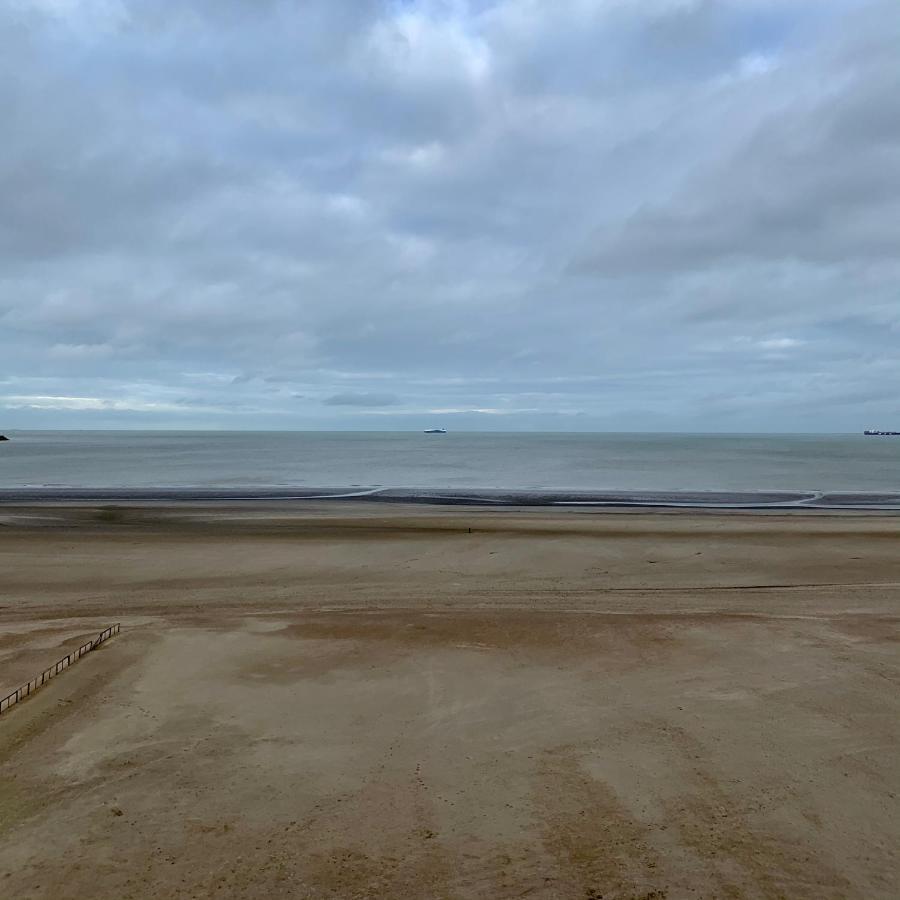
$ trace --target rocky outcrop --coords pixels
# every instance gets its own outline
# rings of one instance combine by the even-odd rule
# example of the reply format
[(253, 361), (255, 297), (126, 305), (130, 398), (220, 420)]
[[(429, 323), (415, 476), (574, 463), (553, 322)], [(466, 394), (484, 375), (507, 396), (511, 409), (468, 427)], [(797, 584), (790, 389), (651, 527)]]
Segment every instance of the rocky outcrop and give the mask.
[(0, 434), (0, 441), (7, 441), (10, 439), (4, 435)]

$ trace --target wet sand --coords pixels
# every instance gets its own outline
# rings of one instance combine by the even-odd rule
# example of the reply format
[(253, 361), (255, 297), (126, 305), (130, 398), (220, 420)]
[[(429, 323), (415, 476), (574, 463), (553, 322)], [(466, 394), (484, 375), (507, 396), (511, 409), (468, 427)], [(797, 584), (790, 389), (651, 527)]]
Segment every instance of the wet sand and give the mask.
[(0, 684), (12, 688), (112, 621), (123, 622), (121, 633), (0, 720), (0, 893), (16, 898), (284, 897), (849, 898), (895, 897), (900, 880), (900, 518), (882, 515), (647, 513), (331, 505), (304, 503), (83, 508), (60, 506), (0, 509)]
[(85, 488), (57, 487), (0, 488), (0, 505), (63, 502), (90, 503), (198, 503), (320, 501), (335, 503), (394, 505), (521, 507), (575, 507), (667, 509), (770, 509), (871, 510), (900, 511), (900, 492), (728, 490), (697, 491), (685, 490), (663, 491), (635, 490), (613, 491), (584, 490), (511, 490), (464, 488), (304, 487), (298, 486), (275, 488), (236, 485), (228, 488), (179, 487)]

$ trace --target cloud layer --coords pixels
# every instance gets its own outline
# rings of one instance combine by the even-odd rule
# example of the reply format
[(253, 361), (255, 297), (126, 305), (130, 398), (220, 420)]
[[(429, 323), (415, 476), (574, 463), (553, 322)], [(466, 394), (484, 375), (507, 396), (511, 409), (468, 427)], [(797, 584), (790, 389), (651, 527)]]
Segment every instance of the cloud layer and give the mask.
[(1, 427), (468, 428), (707, 430), (839, 430), (900, 425), (900, 114), (900, 21), (894, 0), (557, 0), (253, 0), (12, 0), (0, 9), (0, 423)]

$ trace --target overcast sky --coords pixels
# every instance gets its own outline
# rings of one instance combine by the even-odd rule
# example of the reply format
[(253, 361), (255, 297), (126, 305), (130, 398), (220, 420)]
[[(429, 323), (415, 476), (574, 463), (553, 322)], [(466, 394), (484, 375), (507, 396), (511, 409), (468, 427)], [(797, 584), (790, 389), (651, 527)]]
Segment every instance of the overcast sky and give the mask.
[(900, 10), (896, 0), (182, 0), (4, 0), (0, 5), (0, 427), (353, 428), (589, 430), (834, 431), (900, 426)]

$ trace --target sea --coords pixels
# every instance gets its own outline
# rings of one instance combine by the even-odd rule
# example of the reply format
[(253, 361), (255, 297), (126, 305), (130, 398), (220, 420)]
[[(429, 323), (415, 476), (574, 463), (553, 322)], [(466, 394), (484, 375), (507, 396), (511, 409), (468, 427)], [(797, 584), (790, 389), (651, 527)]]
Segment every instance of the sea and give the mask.
[(607, 433), (470, 433), (427, 434), (411, 432), (8, 431), (9, 441), (0, 443), (0, 488), (296, 487), (644, 491), (829, 491), (900, 492), (900, 437), (867, 437), (862, 435)]

